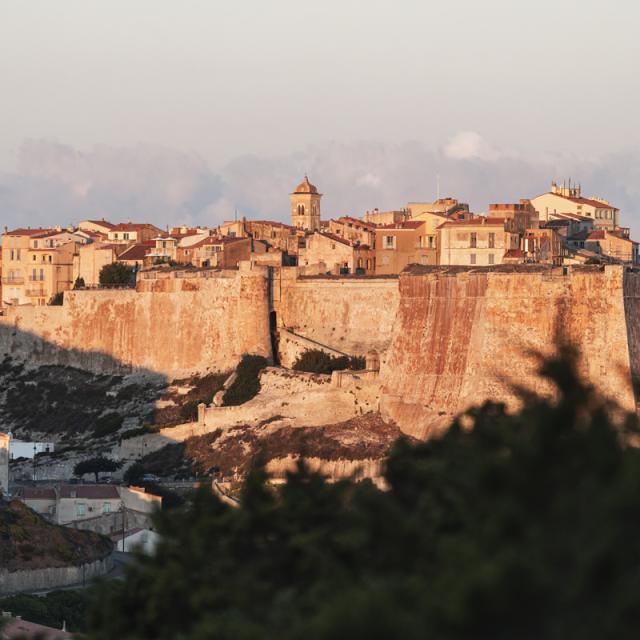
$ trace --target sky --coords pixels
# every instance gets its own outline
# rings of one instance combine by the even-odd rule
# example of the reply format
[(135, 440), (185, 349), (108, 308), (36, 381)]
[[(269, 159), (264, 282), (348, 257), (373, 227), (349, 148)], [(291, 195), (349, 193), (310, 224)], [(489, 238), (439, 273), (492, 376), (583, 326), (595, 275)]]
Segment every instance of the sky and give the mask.
[(68, 224), (89, 217), (143, 220), (156, 223), (214, 224), (237, 215), (285, 220), (289, 217), (288, 194), (306, 172), (323, 193), (323, 216), (402, 207), (409, 201), (435, 199), (438, 175), (442, 194), (458, 197), (480, 213), (492, 202), (512, 201), (546, 192), (552, 179), (581, 181), (584, 195), (605, 196), (622, 209), (622, 221), (640, 234), (640, 77), (638, 73), (640, 6), (635, 0), (539, 0), (529, 3), (507, 0), (388, 1), (332, 0), (235, 0), (0, 0), (0, 225)]

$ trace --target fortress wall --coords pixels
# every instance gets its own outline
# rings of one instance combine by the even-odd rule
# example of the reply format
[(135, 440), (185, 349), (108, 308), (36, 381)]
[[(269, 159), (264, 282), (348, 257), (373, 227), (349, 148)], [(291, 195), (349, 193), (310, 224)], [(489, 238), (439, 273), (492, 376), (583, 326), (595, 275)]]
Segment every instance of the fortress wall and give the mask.
[(400, 276), (400, 306), (388, 357), (381, 370), (382, 388), (381, 409), (385, 417), (395, 421), (406, 432), (423, 438), (449, 425), (454, 415), (489, 398), (506, 402), (512, 409), (518, 405), (512, 385), (522, 385), (542, 393), (551, 391), (550, 386), (537, 375), (537, 361), (531, 351), (546, 354), (553, 352), (555, 335), (560, 331), (580, 348), (582, 354), (579, 364), (581, 373), (627, 410), (636, 410), (631, 372), (636, 371), (639, 363), (637, 313), (640, 302), (640, 274), (615, 267), (574, 267), (564, 276), (562, 269), (505, 267), (492, 270), (436, 267), (415, 267)]
[(399, 307), (398, 278), (339, 278), (307, 277), (283, 283), (281, 299), (276, 306), (279, 324), (297, 334), (315, 341), (333, 349), (353, 355), (363, 355), (372, 348), (382, 353), (388, 348), (391, 338), (391, 330)]
[(0, 319), (0, 353), (8, 353), (31, 364), (66, 364), (101, 373), (114, 371), (143, 370), (173, 379), (199, 372), (228, 370), (234, 366), (243, 353), (255, 353), (271, 357), (271, 347), (269, 331), (267, 279), (263, 270), (246, 271), (210, 272), (211, 277), (167, 278), (140, 281), (138, 290), (67, 291), (63, 307), (21, 307), (9, 309), (7, 315)]

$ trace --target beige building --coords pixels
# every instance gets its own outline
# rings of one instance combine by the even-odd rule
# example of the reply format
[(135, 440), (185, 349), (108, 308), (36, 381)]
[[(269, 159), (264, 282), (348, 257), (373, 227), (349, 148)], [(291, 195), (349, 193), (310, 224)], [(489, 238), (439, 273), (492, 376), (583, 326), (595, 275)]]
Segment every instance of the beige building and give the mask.
[[(45, 305), (57, 294), (72, 288), (73, 278), (74, 256), (83, 242), (75, 234), (58, 230), (34, 229), (18, 229), (4, 232), (2, 246), (2, 264), (3, 304), (16, 306), (28, 304), (35, 305)], [(71, 237), (78, 241), (68, 241)]]
[(336, 236), (338, 236), (352, 243), (358, 243), (375, 249), (375, 241), (376, 225), (348, 216), (344, 216), (337, 219), (332, 219), (328, 221), (328, 232)]
[(84, 521), (125, 510), (146, 514), (151, 514), (162, 507), (162, 498), (146, 492), (141, 488), (102, 484), (83, 485), (62, 484), (57, 486), (43, 487), (19, 487), (14, 494), (29, 507), (53, 522), (62, 525)]
[(442, 224), (438, 230), (438, 264), (447, 265), (475, 265), (484, 266), (502, 264), (505, 253), (520, 250), (518, 234), (505, 230), (505, 220), (501, 218), (476, 217), (470, 220), (448, 221)]
[(308, 177), (305, 175), (303, 180), (290, 195), (291, 205), (291, 212), (292, 226), (310, 231), (319, 231), (321, 227), (321, 220), (320, 203), (321, 195), (315, 186), (309, 182)]
[(121, 223), (113, 226), (108, 232), (108, 240), (110, 243), (129, 244), (137, 244), (147, 242), (158, 236), (163, 234), (163, 231), (153, 225), (145, 223)]
[(99, 277), (101, 269), (105, 266), (118, 260), (118, 255), (125, 249), (124, 245), (115, 244), (103, 242), (95, 242), (79, 247), (74, 257), (73, 272), (73, 280), (74, 284), (80, 278), (88, 288), (99, 284)]
[(497, 203), (489, 205), (489, 217), (496, 218), (501, 218), (505, 220), (507, 229), (520, 234), (524, 234), (526, 230), (539, 227), (539, 217), (538, 213), (529, 200), (521, 199), (519, 203), (509, 203), (507, 204)]
[(85, 220), (80, 222), (78, 226), (80, 230), (103, 235), (106, 240), (108, 233), (114, 229), (116, 225), (103, 219), (101, 220)]
[(411, 213), (406, 209), (385, 211), (381, 211), (376, 208), (371, 211), (366, 211), (363, 217), (363, 220), (368, 223), (375, 225), (384, 225), (397, 224), (405, 221), (409, 219)]
[(423, 214), (434, 213), (441, 214), (449, 216), (455, 213), (459, 213), (463, 214), (469, 212), (469, 208), (468, 204), (459, 202), (456, 198), (447, 197), (438, 199), (432, 202), (408, 202), (407, 209), (409, 213), (410, 219), (416, 219)]
[(590, 231), (581, 231), (567, 238), (568, 246), (574, 250), (585, 249), (621, 262), (632, 264), (638, 264), (638, 243), (633, 241), (626, 235), (612, 231), (608, 231), (603, 229), (598, 229)]
[(619, 215), (619, 209), (615, 207), (605, 200), (597, 197), (585, 198), (581, 197), (581, 186), (561, 186), (553, 182), (550, 192), (543, 194), (532, 199), (531, 203), (538, 213), (541, 221), (547, 221), (553, 218), (553, 214), (560, 213), (576, 214), (593, 219), (595, 227), (613, 231), (620, 226)]
[(305, 268), (305, 272), (309, 274), (316, 273), (330, 273), (336, 275), (361, 274), (359, 275), (373, 274), (375, 269), (375, 252), (367, 246), (351, 242), (337, 235), (317, 231), (308, 236), (305, 249), (301, 250), (299, 257), (299, 265)]
[(429, 221), (425, 220), (421, 221), (408, 220), (404, 222), (388, 225), (382, 225), (376, 228), (375, 261), (376, 267), (375, 271), (376, 275), (383, 275), (398, 274), (409, 264), (437, 265), (437, 251)]

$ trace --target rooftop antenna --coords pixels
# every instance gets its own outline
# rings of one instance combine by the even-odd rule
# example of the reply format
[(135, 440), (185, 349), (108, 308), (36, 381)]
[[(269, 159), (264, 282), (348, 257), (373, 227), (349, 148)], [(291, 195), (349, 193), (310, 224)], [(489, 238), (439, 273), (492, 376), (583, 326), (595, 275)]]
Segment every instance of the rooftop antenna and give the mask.
[(440, 175), (438, 174), (436, 175), (437, 189), (437, 200), (440, 200)]
[(237, 222), (238, 221), (237, 208), (235, 210), (235, 222)]

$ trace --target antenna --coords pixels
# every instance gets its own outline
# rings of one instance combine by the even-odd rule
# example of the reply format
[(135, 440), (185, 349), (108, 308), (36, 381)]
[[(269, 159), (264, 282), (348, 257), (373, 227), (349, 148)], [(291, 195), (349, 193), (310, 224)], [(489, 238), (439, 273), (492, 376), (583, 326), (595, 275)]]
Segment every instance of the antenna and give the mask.
[(235, 210), (235, 222), (237, 222), (238, 218), (237, 211), (237, 207)]
[(440, 200), (440, 175), (438, 174), (436, 175), (437, 191), (437, 200)]

